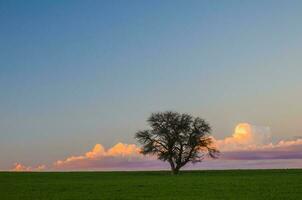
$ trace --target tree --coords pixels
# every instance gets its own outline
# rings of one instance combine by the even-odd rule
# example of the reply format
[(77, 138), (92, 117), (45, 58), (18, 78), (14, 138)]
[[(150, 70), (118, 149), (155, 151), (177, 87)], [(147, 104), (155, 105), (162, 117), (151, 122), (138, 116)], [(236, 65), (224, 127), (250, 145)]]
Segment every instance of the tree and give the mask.
[(182, 114), (175, 112), (168, 111), (164, 112), (154, 113), (149, 117), (147, 121), (152, 128), (149, 130), (138, 131), (135, 135), (135, 137), (142, 146), (141, 153), (145, 155), (148, 154), (156, 155), (159, 160), (170, 162), (171, 169), (173, 174), (178, 174), (179, 170), (189, 162), (195, 163), (200, 162), (207, 156), (214, 158), (218, 158), (219, 152), (213, 145), (213, 140), (210, 136), (211, 128), (209, 124), (203, 119), (186, 114)]

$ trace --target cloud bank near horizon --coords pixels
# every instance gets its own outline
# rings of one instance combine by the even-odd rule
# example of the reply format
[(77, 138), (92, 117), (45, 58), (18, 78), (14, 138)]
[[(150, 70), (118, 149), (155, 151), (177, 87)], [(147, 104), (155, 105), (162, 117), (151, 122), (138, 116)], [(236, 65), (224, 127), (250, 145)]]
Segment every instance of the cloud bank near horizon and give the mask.
[(231, 136), (226, 138), (222, 140), (216, 140), (216, 144), (220, 150), (221, 150), (222, 154), (220, 159), (229, 160), (262, 160), (283, 159), (287, 160), (292, 159), (302, 159), (302, 139), (288, 140), (282, 140), (274, 144), (272, 142), (272, 135), (269, 127), (257, 126), (251, 125), (247, 123), (242, 123), (237, 125), (234, 132)]
[(269, 127), (261, 126), (257, 126), (246, 123), (239, 123), (235, 128), (234, 132), (231, 136), (221, 140), (216, 140), (215, 142), (219, 149), (224, 152), (240, 150), (247, 150), (256, 149), (260, 148), (265, 145), (271, 144), (271, 138), (272, 136), (271, 131)]
[(144, 163), (149, 161), (153, 161), (156, 159), (149, 156), (143, 156), (140, 152), (140, 148), (133, 144), (128, 144), (118, 143), (112, 147), (107, 150), (100, 144), (96, 144), (92, 150), (87, 152), (83, 155), (77, 156), (72, 156), (65, 159), (56, 161), (53, 167), (57, 170), (67, 170), (65, 169), (73, 170), (84, 169), (82, 170), (88, 169), (92, 170), (97, 169), (129, 169), (144, 165)]
[[(221, 140), (217, 140), (213, 137), (218, 148), (221, 152), (221, 157), (217, 160), (207, 160), (201, 164), (192, 165), (188, 165), (186, 169), (218, 169), (273, 168), (289, 168), (302, 167), (302, 139), (288, 140), (283, 140), (273, 144), (271, 138), (272, 135), (269, 127), (254, 126), (247, 123), (239, 123), (236, 127), (232, 135)], [(81, 155), (73, 156), (63, 159), (55, 161), (52, 166), (41, 165), (36, 167), (25, 166), (20, 163), (16, 163), (11, 171), (38, 171), (47, 170), (54, 171), (77, 170), (145, 170), (168, 169), (169, 167), (167, 164), (157, 160), (155, 156), (144, 156), (140, 154), (140, 148), (134, 144), (130, 144), (118, 143), (107, 150), (100, 144), (96, 144), (93, 149)]]
[(14, 163), (14, 167), (9, 171), (21, 172), (28, 171), (44, 171), (46, 169), (46, 165), (39, 165), (35, 167), (27, 166), (20, 163)]

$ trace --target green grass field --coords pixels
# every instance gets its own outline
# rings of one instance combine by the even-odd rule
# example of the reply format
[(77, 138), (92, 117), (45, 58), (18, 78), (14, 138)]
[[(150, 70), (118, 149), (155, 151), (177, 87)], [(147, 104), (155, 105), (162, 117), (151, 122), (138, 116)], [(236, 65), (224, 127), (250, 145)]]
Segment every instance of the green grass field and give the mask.
[(68, 199), (72, 200), (101, 199), (120, 200), (125, 199), (129, 200), (146, 199), (160, 199), (167, 200), (172, 199), (179, 200), (190, 199), (190, 200), (211, 199), (302, 199), (302, 170), (232, 170), (228, 171), (189, 171), (183, 172), (179, 175), (173, 176), (168, 172), (161, 171), (159, 172), (97, 172), (29, 173), (0, 173), (0, 200), (12, 199), (29, 200), (40, 199)]

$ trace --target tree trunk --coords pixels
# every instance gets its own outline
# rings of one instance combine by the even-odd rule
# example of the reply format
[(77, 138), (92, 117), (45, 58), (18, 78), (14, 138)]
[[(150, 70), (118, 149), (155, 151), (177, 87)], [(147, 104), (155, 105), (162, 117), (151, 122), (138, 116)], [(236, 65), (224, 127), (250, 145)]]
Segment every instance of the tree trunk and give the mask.
[(170, 159), (169, 162), (171, 167), (171, 171), (173, 175), (178, 174), (179, 168), (178, 170), (174, 163), (172, 159)]
[(174, 168), (173, 170), (172, 168), (172, 173), (173, 175), (177, 175), (179, 173), (179, 169), (178, 168)]

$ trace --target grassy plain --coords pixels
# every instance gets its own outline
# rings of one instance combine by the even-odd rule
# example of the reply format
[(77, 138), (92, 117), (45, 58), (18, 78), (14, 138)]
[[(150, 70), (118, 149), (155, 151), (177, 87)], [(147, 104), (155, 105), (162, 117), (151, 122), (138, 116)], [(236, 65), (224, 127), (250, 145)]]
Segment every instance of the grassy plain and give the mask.
[(185, 171), (176, 176), (172, 176), (169, 172), (164, 171), (150, 172), (66, 172), (20, 173), (0, 172), (0, 200), (7, 200), (14, 199), (23, 200), (59, 200), (63, 199), (78, 200), (140, 200), (140, 199), (149, 200), (159, 199), (164, 200), (176, 200), (225, 199), (297, 199), (302, 199), (302, 170), (227, 170), (223, 171)]

